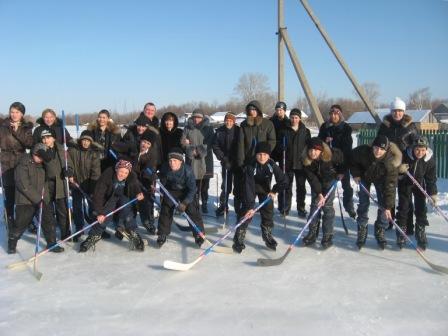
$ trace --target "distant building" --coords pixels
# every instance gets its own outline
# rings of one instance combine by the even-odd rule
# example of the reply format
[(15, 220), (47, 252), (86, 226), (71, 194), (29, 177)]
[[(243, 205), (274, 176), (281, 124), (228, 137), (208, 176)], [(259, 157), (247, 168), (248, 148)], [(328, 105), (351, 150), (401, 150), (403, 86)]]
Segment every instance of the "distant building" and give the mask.
[[(431, 129), (435, 130), (439, 129), (439, 123), (430, 109), (426, 110), (406, 110), (405, 113), (411, 116), (418, 129), (422, 129), (426, 130)], [(369, 111), (363, 111), (359, 112), (355, 112), (348, 118), (347, 123), (351, 125), (353, 129), (358, 129), (364, 127), (375, 127), (376, 124), (372, 116)], [(383, 108), (381, 109), (376, 109), (376, 111), (382, 121), (387, 114), (391, 113), (389, 108)]]
[(432, 113), (436, 117), (439, 122), (448, 124), (448, 108), (447, 104), (443, 103), (438, 106), (438, 107), (434, 109)]

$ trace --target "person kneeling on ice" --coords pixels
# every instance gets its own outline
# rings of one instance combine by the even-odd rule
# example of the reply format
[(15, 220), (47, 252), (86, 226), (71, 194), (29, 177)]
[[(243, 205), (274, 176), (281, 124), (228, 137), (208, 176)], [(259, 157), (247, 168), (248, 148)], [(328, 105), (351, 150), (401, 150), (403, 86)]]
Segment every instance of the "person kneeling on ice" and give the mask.
[[(407, 148), (403, 156), (403, 164), (406, 165), (401, 172), (405, 173), (408, 169), (421, 186), (424, 186), (436, 206), (437, 204), (437, 187), (436, 183), (437, 179), (436, 164), (432, 151), (428, 146), (428, 141), (426, 137), (422, 136), (417, 136), (412, 145)], [(408, 176), (404, 175), (398, 182), (398, 192), (399, 196), (397, 218), (398, 225), (406, 233), (408, 214), (413, 194), (414, 196), (414, 210), (416, 218), (416, 226), (415, 235), (418, 246), (425, 251), (427, 244), (427, 240), (425, 232), (425, 227), (429, 225), (427, 218), (427, 213), (426, 200), (425, 196)], [(397, 243), (401, 249), (405, 242), (405, 237), (397, 230)]]
[[(56, 242), (56, 238), (54, 226), (54, 221), (48, 219), (52, 214), (52, 205), (49, 198), (49, 191), (47, 186), (45, 170), (43, 166), (44, 161), (48, 162), (52, 159), (47, 151), (47, 147), (40, 143), (35, 145), (30, 155), (24, 153), (15, 169), (15, 220), (9, 231), (8, 248), (8, 254), (16, 253), (16, 249), (17, 243), (20, 238), (33, 219), (34, 215), (39, 208), (41, 201), (43, 201), (42, 207), (43, 211), (41, 226), (42, 227), (44, 236), (47, 242), (47, 248), (54, 246)], [(51, 249), (52, 252), (64, 252), (63, 247), (57, 246)], [(42, 200), (42, 190), (44, 191)]]
[[(288, 185), (286, 176), (276, 163), (270, 158), (271, 148), (269, 142), (260, 142), (256, 145), (255, 152), (255, 159), (244, 168), (244, 179), (242, 205), (241, 212), (238, 216), (238, 220), (244, 217), (251, 218), (255, 215), (253, 208), (255, 204), (255, 198), (258, 197), (260, 203), (264, 201), (268, 196), (274, 199), (276, 193), (284, 191)], [(273, 221), (273, 202), (268, 202), (265, 206), (260, 209), (261, 221), (262, 238), (266, 245), (269, 249), (276, 250), (277, 243), (272, 235)], [(233, 239), (234, 243), (232, 247), (235, 252), (240, 253), (245, 249), (244, 239), (250, 219), (237, 228)], [(271, 188), (271, 182), (273, 174), (277, 183)]]
[[(311, 187), (312, 197), (311, 201), (310, 216), (320, 207), (322, 214), (322, 231), (323, 233), (321, 243), (322, 248), (326, 249), (333, 245), (333, 238), (335, 211), (333, 205), (335, 194), (334, 189), (325, 201), (325, 197), (339, 174), (344, 174), (343, 159), (343, 153), (337, 148), (332, 149), (318, 137), (313, 137), (307, 143), (306, 151), (303, 152), (302, 160), (305, 174), (308, 181)], [(313, 245), (318, 237), (321, 213), (319, 213), (312, 221), (309, 226), (308, 234), (303, 239), (305, 246)]]
[[(398, 174), (402, 159), (402, 154), (396, 144), (389, 141), (387, 137), (383, 135), (378, 135), (374, 140), (372, 145), (361, 145), (352, 150), (350, 160), (350, 168), (354, 181), (359, 184), (360, 183), (369, 191), (372, 183), (374, 184), (378, 198), (378, 202), (382, 208), (378, 208), (377, 218), (374, 225), (374, 234), (380, 248), (384, 249), (387, 243), (384, 232), (392, 218), (392, 212), (394, 208)], [(361, 186), (359, 193), (359, 204), (357, 210), (357, 216), (358, 232), (356, 244), (360, 250), (365, 244), (368, 233), (367, 223), (368, 223), (369, 196)]]
[[(126, 203), (135, 198), (140, 201), (144, 198), (136, 175), (132, 170), (132, 164), (128, 161), (122, 159), (117, 162), (115, 166), (115, 170), (111, 167), (106, 169), (97, 181), (93, 197), (93, 212), (96, 216), (98, 223), (92, 227), (87, 238), (80, 246), (80, 252), (85, 252), (95, 245), (101, 238), (102, 234), (106, 228), (107, 220), (106, 215), (118, 207)], [(117, 227), (117, 231), (121, 232), (124, 236), (128, 238), (135, 249), (144, 251), (144, 244), (140, 236), (136, 231), (137, 227), (133, 212), (132, 207), (128, 206), (119, 211), (119, 225), (125, 225)]]
[[(181, 212), (186, 212), (191, 219), (198, 226), (203, 233), (204, 227), (202, 217), (199, 211), (199, 201), (196, 192), (196, 180), (191, 167), (184, 163), (183, 154), (181, 148), (173, 148), (168, 155), (168, 164), (164, 163), (160, 170), (160, 182), (178, 202), (177, 210)], [(173, 219), (174, 205), (168, 196), (164, 196), (162, 201), (158, 224), (158, 234), (157, 243), (160, 248), (163, 245), (171, 231), (171, 226)], [(203, 244), (204, 239), (198, 235), (196, 231), (192, 228), (193, 235), (196, 243), (199, 247)]]

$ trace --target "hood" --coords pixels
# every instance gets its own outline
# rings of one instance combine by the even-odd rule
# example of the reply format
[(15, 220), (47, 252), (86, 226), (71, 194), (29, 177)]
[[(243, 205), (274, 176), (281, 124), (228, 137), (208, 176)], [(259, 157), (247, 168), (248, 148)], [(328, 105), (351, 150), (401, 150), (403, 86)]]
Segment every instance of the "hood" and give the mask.
[(194, 121), (192, 117), (189, 118), (187, 124), (186, 128), (189, 129), (195, 129), (193, 128), (201, 129), (206, 126), (209, 126), (210, 121), (208, 117), (209, 116), (204, 116), (203, 120), (197, 125), (194, 124)]
[(167, 112), (163, 114), (161, 121), (160, 130), (165, 133), (168, 133), (168, 130), (166, 129), (165, 122), (168, 117), (173, 117), (174, 121), (174, 125), (172, 131), (170, 132), (174, 132), (178, 127), (178, 118), (176, 114), (172, 112)]
[[(58, 117), (56, 117), (56, 119), (54, 123), (51, 127), (62, 127), (62, 119), (61, 119)], [(36, 120), (36, 124), (39, 124), (41, 126), (46, 126), (42, 117), (41, 117)]]
[(399, 125), (405, 128), (409, 126), (413, 121), (411, 116), (406, 114), (404, 114), (404, 115), (400, 122), (398, 123), (395, 122), (390, 114), (387, 114), (383, 119), (383, 123), (386, 127), (390, 128), (393, 124)]
[(257, 114), (262, 117), (263, 115), (261, 106), (260, 102), (256, 100), (251, 100), (246, 106), (245, 110), (247, 116), (247, 109), (251, 106), (255, 107), (257, 110)]
[[(427, 148), (427, 152), (424, 158), (422, 159), (426, 162), (427, 162), (431, 159), (434, 154), (433, 150), (431, 148)], [(409, 158), (413, 160), (418, 160), (414, 157), (413, 153), (413, 149), (412, 147), (408, 147), (406, 150), (406, 154)]]
[[(327, 162), (331, 161), (332, 157), (332, 153), (330, 148), (324, 141), (323, 146), (323, 150), (321, 154), (320, 158), (323, 162)], [(302, 153), (302, 161), (304, 166), (310, 166), (313, 161), (308, 156), (308, 149), (306, 146)]]

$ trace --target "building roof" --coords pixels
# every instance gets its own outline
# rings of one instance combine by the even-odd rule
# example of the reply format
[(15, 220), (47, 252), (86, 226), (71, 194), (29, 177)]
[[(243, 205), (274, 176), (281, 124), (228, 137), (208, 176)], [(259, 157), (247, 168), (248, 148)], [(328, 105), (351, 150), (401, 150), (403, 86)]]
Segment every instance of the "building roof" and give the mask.
[[(362, 111), (360, 112), (356, 112), (351, 115), (347, 121), (347, 123), (352, 124), (360, 124), (364, 123), (369, 124), (376, 124), (372, 116), (369, 111)], [(411, 116), (414, 122), (420, 122), (424, 120), (431, 111), (432, 110), (426, 109), (424, 110), (406, 110), (405, 113)], [(381, 120), (388, 114), (390, 113), (390, 108), (382, 108), (380, 109), (376, 109), (376, 111), (379, 116)]]

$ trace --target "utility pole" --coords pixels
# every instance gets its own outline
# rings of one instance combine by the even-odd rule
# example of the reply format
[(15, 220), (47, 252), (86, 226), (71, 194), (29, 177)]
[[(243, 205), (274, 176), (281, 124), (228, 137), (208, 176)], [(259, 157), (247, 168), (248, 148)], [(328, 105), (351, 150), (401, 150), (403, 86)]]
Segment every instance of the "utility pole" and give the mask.
[(286, 29), (284, 26), (284, 0), (278, 0), (278, 28), (277, 32), (278, 38), (278, 101), (284, 101), (284, 50), (285, 44), (281, 32), (282, 29)]

